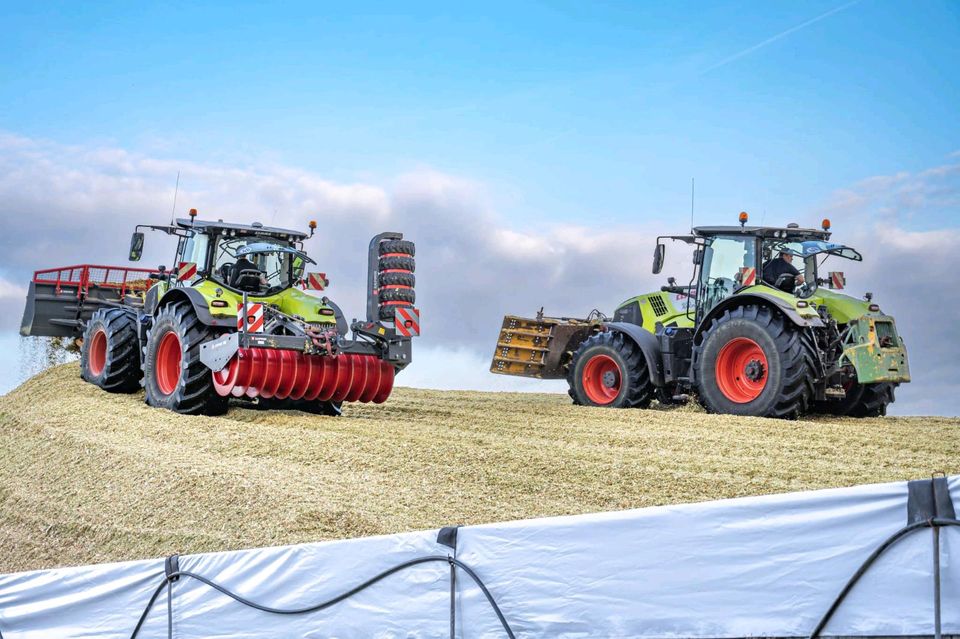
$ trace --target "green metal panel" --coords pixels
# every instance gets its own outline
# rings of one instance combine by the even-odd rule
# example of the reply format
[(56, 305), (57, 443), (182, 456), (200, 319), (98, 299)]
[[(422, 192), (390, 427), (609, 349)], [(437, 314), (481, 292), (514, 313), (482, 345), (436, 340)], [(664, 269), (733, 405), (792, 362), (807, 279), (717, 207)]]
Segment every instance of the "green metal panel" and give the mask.
[(846, 324), (869, 313), (869, 302), (823, 288), (819, 288), (809, 301), (818, 305), (825, 305), (834, 319), (840, 324)]
[[(890, 316), (871, 314), (849, 322), (849, 328), (840, 364), (851, 364), (856, 370), (858, 383), (865, 384), (883, 382), (893, 382), (902, 383), (911, 381), (906, 348), (902, 339), (898, 336), (894, 319)], [(883, 340), (886, 336), (888, 345), (883, 345)]]
[(618, 306), (618, 310), (633, 305), (638, 306), (642, 321), (642, 327), (651, 333), (655, 332), (656, 323), (660, 323), (666, 326), (693, 327), (693, 309), (691, 304), (691, 313), (689, 317), (686, 313), (686, 298), (680, 299), (678, 295), (662, 292), (655, 292), (637, 296), (626, 300)]
[(737, 291), (734, 296), (749, 293), (762, 294), (771, 297), (775, 297), (780, 300), (793, 307), (800, 316), (805, 319), (813, 319), (819, 317), (816, 308), (816, 304), (812, 299), (804, 300), (800, 300), (792, 294), (764, 285), (757, 285), (744, 288)]
[[(324, 323), (335, 324), (336, 320), (331, 308), (320, 299), (296, 288), (289, 288), (279, 293), (268, 296), (248, 295), (248, 302), (262, 303), (277, 307), (284, 314), (297, 316), (310, 323)], [(235, 292), (212, 280), (205, 279), (198, 282), (192, 288), (200, 292), (207, 301), (211, 314), (220, 319), (237, 316), (237, 305), (242, 303), (242, 294)], [(222, 300), (228, 304), (223, 307), (209, 305), (215, 300)], [(325, 309), (329, 314), (321, 314)]]

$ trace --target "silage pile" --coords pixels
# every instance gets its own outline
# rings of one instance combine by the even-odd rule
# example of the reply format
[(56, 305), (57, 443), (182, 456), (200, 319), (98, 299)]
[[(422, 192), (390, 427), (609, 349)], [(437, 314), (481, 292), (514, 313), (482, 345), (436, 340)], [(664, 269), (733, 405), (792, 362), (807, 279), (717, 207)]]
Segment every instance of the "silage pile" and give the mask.
[(349, 405), (341, 419), (290, 412), (266, 412), (237, 408), (220, 418), (186, 417), (146, 407), (140, 395), (112, 396), (80, 381), (75, 362), (49, 370), (0, 399), (0, 572), (35, 568), (310, 541), (541, 516), (598, 511), (930, 476), (932, 471), (960, 472), (960, 420), (940, 418), (832, 419), (796, 422), (711, 416), (689, 410), (618, 411), (570, 406), (565, 396), (432, 391), (400, 389), (382, 406)]

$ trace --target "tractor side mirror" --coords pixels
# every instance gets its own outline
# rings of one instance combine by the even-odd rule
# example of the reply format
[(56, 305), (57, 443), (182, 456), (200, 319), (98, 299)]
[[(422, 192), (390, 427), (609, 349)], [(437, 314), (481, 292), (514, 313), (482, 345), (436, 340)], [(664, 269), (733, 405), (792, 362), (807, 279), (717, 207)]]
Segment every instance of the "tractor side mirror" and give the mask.
[(655, 248), (653, 262), (653, 266), (652, 270), (653, 274), (658, 274), (662, 271), (665, 255), (665, 244), (657, 244)]
[(140, 232), (133, 232), (131, 239), (129, 257), (129, 261), (139, 261), (142, 256), (144, 241), (144, 233)]
[(694, 250), (693, 259), (693, 264), (698, 266), (703, 263), (703, 251), (702, 247), (699, 247)]

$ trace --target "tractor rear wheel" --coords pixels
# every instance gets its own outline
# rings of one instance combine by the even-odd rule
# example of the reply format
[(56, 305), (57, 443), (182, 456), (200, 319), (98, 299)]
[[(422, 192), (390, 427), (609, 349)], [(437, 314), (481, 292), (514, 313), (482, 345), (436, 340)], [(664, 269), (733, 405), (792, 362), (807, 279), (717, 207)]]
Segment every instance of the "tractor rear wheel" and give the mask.
[(139, 390), (142, 375), (138, 350), (138, 341), (136, 329), (136, 316), (130, 311), (120, 308), (101, 308), (95, 312), (85, 328), (81, 353), (81, 377), (86, 381), (92, 383), (109, 392), (122, 393), (131, 393)]
[(694, 350), (694, 362), (700, 402), (712, 413), (783, 418), (796, 418), (806, 412), (813, 393), (813, 357), (798, 328), (780, 314), (765, 306), (746, 305), (728, 311), (714, 320)]
[(226, 413), (228, 398), (219, 396), (214, 389), (212, 373), (200, 360), (200, 344), (217, 336), (212, 330), (200, 322), (191, 305), (186, 302), (176, 302), (161, 308), (154, 317), (154, 322), (147, 335), (144, 382), (147, 403), (152, 406), (169, 409), (179, 413), (215, 415)]
[(621, 408), (647, 408), (654, 397), (655, 387), (651, 381), (646, 360), (639, 346), (620, 332), (601, 332), (585, 340), (573, 355), (568, 371), (569, 393), (575, 404), (582, 405)]
[(840, 416), (861, 417), (878, 417), (885, 416), (889, 404), (895, 401), (894, 392), (897, 384), (891, 383), (859, 384), (854, 381), (847, 389), (847, 395), (843, 400), (835, 401), (818, 402), (817, 409), (821, 412)]

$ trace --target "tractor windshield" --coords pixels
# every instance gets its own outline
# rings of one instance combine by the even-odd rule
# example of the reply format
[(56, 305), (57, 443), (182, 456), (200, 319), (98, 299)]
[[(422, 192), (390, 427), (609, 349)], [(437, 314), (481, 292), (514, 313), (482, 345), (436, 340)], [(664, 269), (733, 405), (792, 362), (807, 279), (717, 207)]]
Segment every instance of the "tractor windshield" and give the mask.
[(812, 256), (824, 257), (836, 256), (855, 261), (863, 261), (860, 253), (851, 247), (819, 240), (809, 240), (800, 242), (779, 241), (770, 243), (771, 247), (771, 254), (786, 251), (793, 255), (804, 258)]
[(215, 256), (214, 277), (229, 287), (254, 294), (267, 295), (275, 293), (290, 287), (294, 284), (293, 260), (299, 258), (300, 263), (310, 259), (284, 241), (260, 237), (235, 237), (223, 236), (218, 241)]
[(763, 252), (762, 280), (770, 285), (803, 298), (810, 297), (816, 290), (819, 284), (823, 282), (818, 276), (819, 268), (831, 255), (854, 261), (862, 261), (861, 253), (850, 247), (821, 240), (792, 241), (786, 240), (772, 240), (764, 243)]

